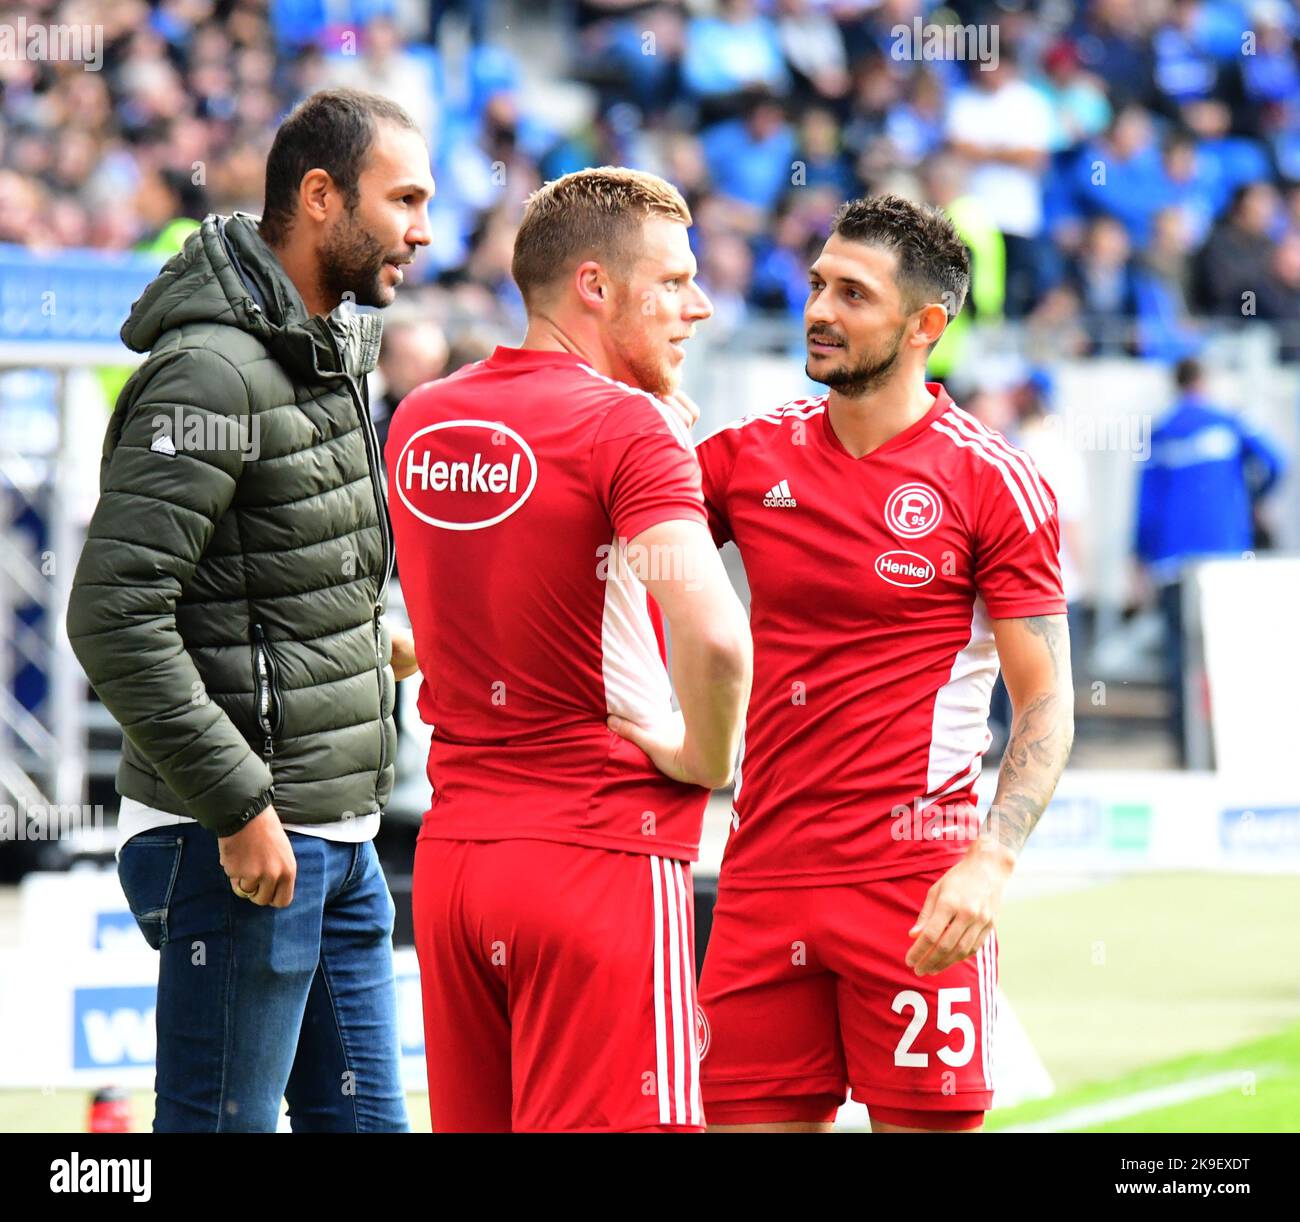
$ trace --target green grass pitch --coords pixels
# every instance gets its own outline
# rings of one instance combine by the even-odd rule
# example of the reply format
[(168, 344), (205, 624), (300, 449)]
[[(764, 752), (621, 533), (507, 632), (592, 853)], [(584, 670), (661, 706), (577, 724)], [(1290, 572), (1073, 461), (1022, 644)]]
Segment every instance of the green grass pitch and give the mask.
[[(1294, 879), (1192, 873), (1133, 876), (1075, 890), (1008, 901), (999, 923), (1002, 986), (1058, 1087), (1052, 1098), (990, 1113), (989, 1131), (1037, 1127), (1161, 1133), (1300, 1131), (1300, 960), (1293, 941), (1300, 926), (1300, 884)], [(89, 1095), (83, 1090), (0, 1090), (0, 1131), (82, 1131)], [(146, 1130), (152, 1116), (152, 1092), (140, 1091), (131, 1100), (136, 1128)], [(413, 1093), (407, 1100), (413, 1129), (429, 1131), (426, 1097)]]

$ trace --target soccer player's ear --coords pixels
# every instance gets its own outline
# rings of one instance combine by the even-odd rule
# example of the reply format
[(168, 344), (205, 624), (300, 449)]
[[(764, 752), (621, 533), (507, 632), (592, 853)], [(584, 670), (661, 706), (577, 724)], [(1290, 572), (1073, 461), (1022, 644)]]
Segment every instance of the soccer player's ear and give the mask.
[(313, 168), (304, 175), (299, 185), (299, 203), (302, 213), (315, 223), (323, 223), (329, 215), (331, 196), (336, 193), (334, 181), (328, 172), (319, 168)]
[(942, 335), (948, 324), (948, 311), (944, 304), (931, 303), (922, 308), (918, 324), (918, 335), (924, 339), (927, 347), (935, 344)]
[(600, 264), (593, 260), (588, 260), (578, 266), (575, 272), (575, 285), (579, 297), (584, 304), (598, 309), (604, 305), (607, 295), (606, 286)]

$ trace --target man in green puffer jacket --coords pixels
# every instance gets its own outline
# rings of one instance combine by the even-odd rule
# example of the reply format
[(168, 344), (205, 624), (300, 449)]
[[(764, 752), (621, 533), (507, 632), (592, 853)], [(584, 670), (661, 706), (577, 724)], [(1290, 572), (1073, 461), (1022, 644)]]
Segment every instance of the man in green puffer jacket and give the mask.
[(399, 1079), (391, 941), (393, 906), (371, 842), (394, 782), (393, 680), (415, 670), (409, 635), (388, 630), (381, 617), (394, 554), (365, 382), (379, 352), (381, 320), (354, 307), (388, 305), (416, 248), (430, 243), (426, 206), (433, 190), (426, 143), (402, 109), (374, 95), (336, 89), (313, 95), (284, 120), (268, 159), (264, 216), (208, 217), (135, 304), (121, 334), (130, 348), (152, 354), (122, 389), (105, 440), (99, 501), (77, 569), (68, 614), (69, 639), (99, 697), (122, 726), (119, 877), (144, 936), (160, 951), (156, 1130), (274, 1130), (286, 1094), (295, 1129), (400, 1129), (408, 1127)]

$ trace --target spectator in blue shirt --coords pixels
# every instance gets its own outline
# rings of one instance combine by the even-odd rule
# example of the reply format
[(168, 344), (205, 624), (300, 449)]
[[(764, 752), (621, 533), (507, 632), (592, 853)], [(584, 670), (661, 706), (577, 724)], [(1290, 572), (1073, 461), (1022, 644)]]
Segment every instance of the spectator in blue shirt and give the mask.
[(760, 86), (782, 93), (788, 88), (789, 78), (775, 24), (757, 12), (752, 0), (722, 0), (719, 17), (696, 17), (688, 23), (682, 69), (683, 79), (689, 91), (702, 99), (740, 92), (749, 87)]
[(773, 208), (784, 191), (791, 186), (797, 147), (796, 138), (779, 101), (768, 95), (756, 93), (747, 100), (743, 117), (715, 124), (704, 132), (701, 141), (712, 180), (717, 193), (764, 212)]
[(1113, 217), (1101, 216), (1091, 221), (1079, 254), (1067, 263), (1066, 281), (1078, 297), (1081, 312), (1093, 343), (1092, 353), (1113, 354), (1125, 352), (1128, 341), (1128, 322), (1138, 313), (1131, 245), (1123, 225)]
[(1181, 358), (1194, 355), (1203, 345), (1201, 331), (1189, 307), (1192, 244), (1185, 211), (1168, 206), (1157, 213), (1152, 228), (1152, 238), (1139, 260), (1134, 275), (1134, 291), (1137, 313), (1137, 355), (1173, 364)]
[(1282, 0), (1274, 4), (1261, 1), (1252, 7), (1250, 28), (1257, 41), (1248, 55), (1243, 48), (1226, 67), (1225, 97), (1233, 110), (1233, 131), (1266, 139), (1285, 127), (1300, 98), (1300, 63), (1293, 44), (1294, 15)]
[(901, 165), (914, 168), (941, 147), (944, 141), (944, 122), (946, 98), (938, 76), (921, 65), (916, 65), (916, 71), (909, 77), (906, 97), (890, 106), (884, 118), (883, 130)]
[(1184, 573), (1196, 561), (1218, 557), (1240, 557), (1253, 550), (1256, 539), (1255, 511), (1260, 500), (1276, 485), (1286, 465), (1278, 446), (1238, 417), (1210, 403), (1205, 396), (1203, 374), (1199, 361), (1188, 357), (1178, 363), (1174, 374), (1179, 395), (1171, 411), (1153, 432), (1150, 453), (1139, 473), (1136, 555), (1158, 587), (1158, 601), (1165, 623), (1166, 670), (1171, 689), (1172, 726), (1181, 761), (1186, 759), (1182, 601)]
[(1085, 70), (1101, 78), (1106, 84), (1109, 99), (1114, 108), (1145, 99), (1152, 91), (1152, 57), (1143, 17), (1130, 0), (1096, 0), (1091, 4), (1078, 6), (1075, 20), (1067, 34), (1080, 54), (1080, 61)]
[(750, 301), (760, 310), (784, 313), (794, 318), (800, 318), (808, 295), (808, 267), (814, 262), (823, 242), (822, 235), (799, 206), (801, 196), (792, 191), (781, 200), (772, 224), (756, 237)]
[[(1204, 241), (1215, 218), (1229, 199), (1230, 190), (1222, 180), (1217, 162), (1212, 158), (1200, 156), (1196, 139), (1187, 131), (1171, 133), (1163, 142), (1158, 180), (1153, 190), (1153, 207), (1149, 217), (1153, 220), (1159, 211), (1173, 207), (1184, 214), (1190, 240), (1198, 246)], [(1150, 231), (1142, 237), (1144, 242), (1151, 240)]]
[(1160, 154), (1150, 114), (1139, 106), (1128, 106), (1119, 111), (1104, 136), (1086, 144), (1075, 165), (1075, 189), (1080, 211), (1086, 216), (1111, 215), (1123, 223), (1131, 239), (1140, 246), (1145, 243), (1152, 213), (1160, 204), (1158, 193), (1163, 181)]
[(1188, 104), (1208, 99), (1214, 95), (1218, 81), (1218, 65), (1203, 40), (1198, 24), (1201, 6), (1199, 0), (1175, 0), (1168, 21), (1156, 30), (1152, 39), (1155, 84), (1160, 93), (1176, 104)]
[(828, 109), (810, 108), (805, 112), (798, 131), (797, 172), (793, 185), (832, 188), (844, 199), (856, 194), (857, 184), (852, 169), (840, 146), (841, 132), (833, 114)]

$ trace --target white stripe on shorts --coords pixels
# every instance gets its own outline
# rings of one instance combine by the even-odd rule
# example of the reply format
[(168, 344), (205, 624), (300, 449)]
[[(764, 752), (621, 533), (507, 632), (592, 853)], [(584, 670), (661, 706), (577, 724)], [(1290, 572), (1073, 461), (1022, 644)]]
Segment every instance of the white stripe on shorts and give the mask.
[(656, 1055), (656, 1076), (655, 1088), (659, 1103), (659, 1120), (662, 1125), (669, 1122), (669, 1106), (666, 1086), (668, 1078), (664, 997), (664, 942), (663, 931), (664, 921), (662, 888), (660, 874), (660, 859), (653, 855), (649, 857), (652, 879), (654, 923), (653, 981)]
[(686, 881), (681, 861), (672, 862), (677, 879), (685, 1002), (685, 1019), (686, 1055), (689, 1078), (687, 1085), (691, 1125), (702, 1125), (702, 1103), (700, 1089), (699, 1050), (696, 1028), (696, 1012), (697, 1006), (694, 961), (691, 949), (691, 925), (688, 914)]
[(980, 1039), (981, 1065), (985, 1090), (989, 1089), (988, 1026), (989, 1000), (987, 988), (986, 957), (987, 941), (980, 947), (976, 955), (976, 961), (980, 1006)]
[(668, 914), (670, 1003), (672, 1008), (673, 1055), (672, 1061), (673, 1083), (673, 1096), (675, 1104), (675, 1124), (686, 1124), (686, 1112), (684, 1090), (684, 1055), (681, 976), (682, 972), (676, 877), (669, 864), (665, 861), (665, 900)]

